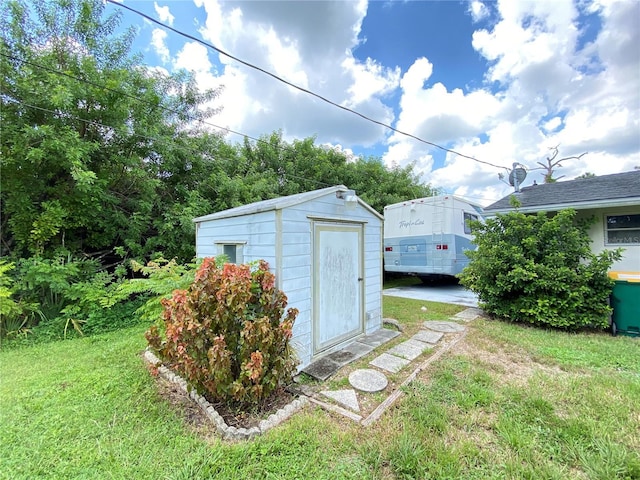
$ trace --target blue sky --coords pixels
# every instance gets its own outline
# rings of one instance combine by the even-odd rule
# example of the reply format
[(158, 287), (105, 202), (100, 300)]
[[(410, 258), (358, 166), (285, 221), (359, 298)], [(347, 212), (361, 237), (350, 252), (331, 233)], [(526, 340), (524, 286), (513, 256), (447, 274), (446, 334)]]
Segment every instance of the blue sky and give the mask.
[[(640, 2), (635, 0), (438, 1), (402, 2), (330, 1), (240, 1), (192, 0), (142, 1), (124, 0), (124, 4), (338, 103), (422, 139), (483, 161), (479, 162), (429, 146), (331, 106), (112, 4), (106, 10), (123, 10), (123, 26), (135, 25), (139, 31), (135, 46), (149, 66), (170, 71), (186, 69), (194, 72), (200, 88), (224, 87), (214, 105), (224, 107), (209, 122), (257, 137), (280, 129), (288, 141), (315, 135), (318, 143), (355, 155), (380, 157), (388, 166), (413, 164), (423, 180), (447, 192), (466, 196), (486, 205), (511, 191), (497, 176), (517, 161), (530, 170), (525, 184), (543, 180), (538, 162), (544, 162), (552, 147), (558, 146), (560, 158), (588, 153), (580, 160), (566, 160), (556, 174), (569, 179), (588, 171), (599, 175), (627, 171), (640, 165), (640, 25)], [(228, 141), (241, 141), (241, 137), (229, 134)]]

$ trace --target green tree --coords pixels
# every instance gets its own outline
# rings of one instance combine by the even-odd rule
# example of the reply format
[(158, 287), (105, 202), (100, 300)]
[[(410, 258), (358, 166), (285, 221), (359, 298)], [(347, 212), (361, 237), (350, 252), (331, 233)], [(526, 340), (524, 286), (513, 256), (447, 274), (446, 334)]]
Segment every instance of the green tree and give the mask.
[(385, 205), (409, 199), (433, 195), (437, 191), (430, 186), (422, 183), (414, 172), (414, 166), (387, 168), (379, 158), (359, 158), (349, 161), (344, 154), (333, 149), (315, 145), (315, 138), (311, 137), (288, 144), (282, 140), (281, 132), (275, 132), (269, 136), (262, 137), (259, 142), (251, 143), (246, 140), (242, 152), (244, 160), (236, 164), (243, 166), (242, 173), (248, 180), (257, 175), (256, 183), (261, 186), (261, 199), (294, 194), (334, 185), (342, 184), (355, 190), (360, 197), (381, 213)]
[(606, 250), (597, 255), (591, 253), (588, 232), (588, 222), (575, 222), (575, 210), (563, 210), (554, 215), (548, 215), (545, 211), (530, 216), (517, 211), (487, 219), (486, 223), (473, 222), (472, 228), (478, 249), (466, 253), (472, 260), (460, 275), (460, 283), (478, 294), (482, 308), (489, 313), (511, 321), (571, 330), (588, 326), (607, 328), (610, 309), (607, 301), (612, 289), (612, 282), (606, 274), (613, 262), (621, 258), (621, 250)]
[(189, 141), (194, 132), (186, 128), (213, 113), (199, 108), (218, 92), (198, 93), (194, 78), (185, 72), (169, 76), (144, 68), (139, 57), (130, 54), (134, 31), (130, 28), (118, 36), (114, 33), (120, 22), (119, 12), (105, 17), (102, 0), (56, 0), (37, 2), (31, 7), (19, 0), (2, 3), (0, 14), (3, 34), (0, 46), (2, 148), (2, 253), (53, 256), (55, 251), (90, 254), (109, 252), (119, 245), (129, 255), (139, 256), (164, 247), (157, 221), (174, 200), (194, 202), (188, 193), (172, 197), (179, 189), (166, 180), (183, 172), (192, 158)]
[(343, 178), (343, 183), (356, 191), (361, 198), (379, 212), (383, 212), (384, 206), (411, 199), (431, 196), (437, 194), (438, 190), (427, 184), (421, 183), (418, 177), (414, 172), (414, 164), (403, 167), (395, 166), (391, 168), (386, 167), (379, 158), (375, 158), (361, 159), (346, 165), (346, 171)]

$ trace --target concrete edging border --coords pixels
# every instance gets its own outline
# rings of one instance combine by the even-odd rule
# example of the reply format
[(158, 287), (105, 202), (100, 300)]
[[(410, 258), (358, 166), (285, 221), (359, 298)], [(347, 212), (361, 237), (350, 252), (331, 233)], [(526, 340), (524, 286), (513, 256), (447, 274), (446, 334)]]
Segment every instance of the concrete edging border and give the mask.
[(229, 440), (246, 440), (262, 434), (278, 425), (286, 420), (309, 403), (308, 397), (302, 395), (295, 399), (290, 403), (260, 422), (257, 427), (245, 428), (239, 428), (227, 425), (222, 417), (208, 401), (194, 390), (189, 391), (185, 380), (162, 364), (162, 363), (151, 350), (146, 349), (143, 356), (145, 361), (149, 364), (158, 368), (158, 374), (166, 380), (177, 385), (195, 402), (214, 425), (223, 438)]

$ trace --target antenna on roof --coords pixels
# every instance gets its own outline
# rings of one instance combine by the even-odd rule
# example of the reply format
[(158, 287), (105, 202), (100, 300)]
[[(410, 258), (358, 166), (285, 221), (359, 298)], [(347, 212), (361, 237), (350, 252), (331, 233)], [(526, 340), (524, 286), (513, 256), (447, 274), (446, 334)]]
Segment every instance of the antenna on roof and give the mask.
[(525, 179), (527, 175), (527, 171), (523, 165), (515, 162), (513, 164), (513, 169), (509, 175), (509, 184), (514, 187), (516, 193), (520, 192), (520, 186)]
[[(509, 173), (508, 177), (508, 181), (509, 185), (513, 186), (516, 193), (520, 193), (520, 186), (525, 179), (527, 175), (526, 167), (518, 162), (513, 162), (513, 169)], [(505, 183), (508, 183), (504, 179), (504, 174), (500, 173), (498, 175), (499, 179)]]

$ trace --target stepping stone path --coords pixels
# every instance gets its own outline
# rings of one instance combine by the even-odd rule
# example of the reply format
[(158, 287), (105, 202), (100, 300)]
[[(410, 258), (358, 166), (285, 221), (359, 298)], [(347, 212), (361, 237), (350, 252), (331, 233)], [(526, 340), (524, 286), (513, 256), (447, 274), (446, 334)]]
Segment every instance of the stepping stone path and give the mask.
[(358, 359), (372, 351), (374, 349), (400, 335), (400, 332), (382, 328), (373, 333), (362, 337), (345, 348), (336, 352), (330, 354), (310, 364), (301, 371), (321, 381), (325, 381), (338, 370), (342, 367)]
[[(483, 311), (473, 308), (469, 308), (452, 317), (450, 321), (424, 321), (422, 329), (407, 340), (389, 349), (372, 360), (369, 364), (382, 370), (392, 373), (398, 372), (426, 351), (432, 349), (443, 337), (447, 333), (461, 333), (467, 328), (455, 321), (461, 321), (468, 322), (480, 316)], [(359, 358), (373, 349), (397, 336), (399, 332), (382, 329), (372, 335), (365, 336), (359, 341), (343, 350), (327, 356), (302, 371), (322, 380), (326, 379), (339, 368), (355, 358)], [(349, 376), (349, 382), (353, 389), (319, 392), (324, 396), (352, 411), (359, 412), (360, 408), (356, 391), (371, 393), (384, 390), (388, 384), (388, 380), (385, 374), (373, 369), (360, 369), (352, 372)]]
[(401, 358), (387, 353), (383, 353), (371, 361), (369, 365), (372, 365), (395, 374), (403, 368), (411, 362), (405, 358)]
[(426, 349), (430, 349), (431, 347), (423, 342), (417, 340), (413, 338), (408, 340), (397, 345), (388, 351), (389, 354), (404, 358), (411, 361), (420, 356)]
[(371, 393), (380, 391), (385, 389), (388, 384), (388, 381), (385, 375), (373, 369), (360, 369), (352, 372), (349, 376), (349, 382), (351, 386), (358, 390)]
[(346, 390), (330, 391), (325, 391), (319, 392), (323, 395), (335, 401), (345, 407), (353, 411), (357, 412), (361, 411), (359, 405), (355, 391), (351, 389)]
[(416, 334), (412, 337), (416, 340), (430, 344), (435, 344), (443, 337), (443, 333), (424, 330), (422, 330)]
[(457, 320), (461, 320), (467, 322), (471, 321), (477, 318), (482, 315), (483, 311), (478, 308), (468, 308), (454, 315), (451, 319)]
[(422, 324), (425, 329), (421, 330), (406, 341), (397, 345), (386, 352), (373, 359), (369, 364), (391, 373), (396, 373), (425, 351), (433, 348), (438, 341), (443, 337), (444, 333), (458, 333), (464, 331), (466, 327), (455, 322), (443, 321), (427, 321)]
[(456, 333), (461, 332), (465, 330), (464, 326), (454, 322), (442, 321), (427, 321), (423, 323), (424, 327), (437, 332), (452, 333)]

